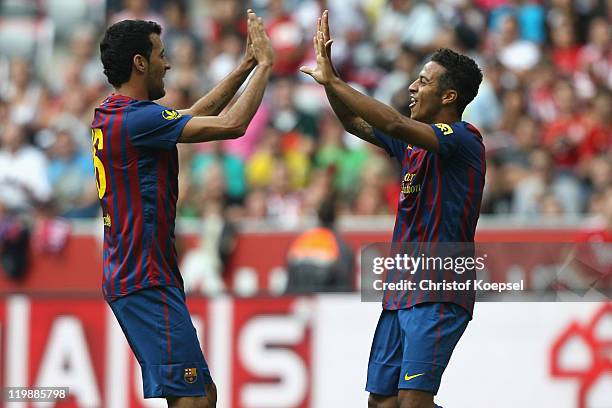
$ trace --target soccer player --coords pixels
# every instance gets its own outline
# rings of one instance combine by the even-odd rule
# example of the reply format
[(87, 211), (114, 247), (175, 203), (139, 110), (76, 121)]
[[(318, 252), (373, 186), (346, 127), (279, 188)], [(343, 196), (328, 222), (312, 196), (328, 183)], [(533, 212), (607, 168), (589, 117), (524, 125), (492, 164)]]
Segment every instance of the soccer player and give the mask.
[[(178, 170), (177, 143), (193, 143), (236, 138), (243, 134), (261, 102), (273, 62), (273, 52), (261, 20), (249, 9), (247, 51), (240, 65), (213, 89), (188, 109), (179, 111), (153, 103), (165, 94), (163, 76), (170, 67), (160, 38), (161, 28), (155, 21), (122, 20), (108, 28), (100, 45), (104, 72), (115, 90), (95, 111), (92, 127), (92, 149), (98, 192), (103, 214), (104, 231), (103, 268), (103, 293), (141, 366), (145, 398), (166, 398), (169, 408), (214, 407), (216, 403), (216, 390), (186, 306), (181, 276), (177, 264), (174, 230), (178, 189)], [(226, 113), (219, 115), (254, 68), (254, 72), (245, 90)]]
[[(324, 11), (313, 39), (317, 64), (315, 68), (302, 67), (301, 71), (311, 76), (324, 87), (331, 106), (347, 131), (384, 149), (400, 163), (402, 170), (402, 184), (393, 236), (393, 243), (452, 242), (472, 242), (479, 213), (485, 174), (485, 153), (481, 135), (472, 125), (461, 121), (462, 112), (477, 93), (483, 75), (474, 61), (449, 49), (438, 50), (424, 66), (418, 77), (409, 87), (412, 98), (410, 119), (392, 108), (356, 91), (339, 78), (331, 62), (331, 43), (328, 22), (328, 12)], [(369, 362), (366, 390), (370, 392), (369, 407), (436, 408), (433, 401), (440, 385), (441, 377), (453, 350), (471, 318), (475, 296), (449, 291), (417, 291), (384, 293), (383, 308), (374, 337)]]

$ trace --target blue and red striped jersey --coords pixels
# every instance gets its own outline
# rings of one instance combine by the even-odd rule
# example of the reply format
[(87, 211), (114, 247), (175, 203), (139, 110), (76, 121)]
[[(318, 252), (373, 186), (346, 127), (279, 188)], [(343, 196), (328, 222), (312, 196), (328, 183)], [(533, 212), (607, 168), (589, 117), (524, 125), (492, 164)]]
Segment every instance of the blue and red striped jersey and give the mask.
[(178, 267), (174, 233), (178, 187), (178, 157), (176, 145), (184, 127), (191, 117), (150, 101), (134, 99), (112, 93), (95, 111), (92, 127), (92, 150), (98, 193), (101, 205), (104, 226), (103, 263), (103, 292), (105, 299), (112, 300), (144, 288), (155, 286), (173, 286), (182, 287), (182, 279)]
[[(373, 134), (381, 141), (388, 153), (400, 163), (402, 181), (392, 242), (416, 244), (427, 243), (450, 242), (473, 243), (476, 226), (479, 216), (486, 172), (485, 149), (480, 132), (471, 124), (464, 122), (458, 122), (451, 124), (435, 124), (431, 125), (439, 142), (439, 152), (435, 153), (418, 147), (409, 145), (400, 140), (389, 136), (376, 129)], [(451, 290), (437, 291), (421, 290), (418, 285), (415, 291), (386, 291), (383, 296), (383, 305), (385, 309), (396, 309), (407, 308), (423, 302), (450, 302), (458, 304), (472, 313), (475, 296), (474, 291), (457, 291)], [(412, 280), (417, 282), (423, 279), (441, 281), (445, 279), (449, 281), (456, 280), (453, 272), (441, 273), (437, 272), (417, 271)], [(462, 276), (460, 280), (464, 280), (470, 276)]]

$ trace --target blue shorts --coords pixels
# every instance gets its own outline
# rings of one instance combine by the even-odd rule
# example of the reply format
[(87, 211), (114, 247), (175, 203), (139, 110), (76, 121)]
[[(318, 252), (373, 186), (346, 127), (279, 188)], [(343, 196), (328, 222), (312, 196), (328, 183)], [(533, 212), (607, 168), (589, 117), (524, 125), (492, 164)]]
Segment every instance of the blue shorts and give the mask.
[(186, 305), (184, 291), (178, 287), (162, 286), (143, 289), (112, 301), (109, 304), (121, 327), (141, 367), (143, 380), (144, 398), (160, 398), (194, 396), (205, 396), (204, 384), (213, 383)]
[(399, 389), (411, 389), (429, 392), (435, 395), (439, 389), (442, 375), (459, 340), (466, 328), (471, 317), (465, 309), (453, 303), (421, 303), (407, 309), (382, 311), (374, 336), (369, 360), (366, 390), (371, 393), (386, 396), (397, 395)]

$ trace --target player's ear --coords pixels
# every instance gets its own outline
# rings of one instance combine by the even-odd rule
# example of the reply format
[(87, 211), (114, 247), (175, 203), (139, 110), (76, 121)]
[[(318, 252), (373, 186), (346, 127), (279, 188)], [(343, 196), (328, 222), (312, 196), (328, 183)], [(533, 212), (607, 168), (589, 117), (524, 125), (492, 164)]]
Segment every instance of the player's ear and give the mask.
[(135, 54), (133, 58), (133, 65), (139, 72), (144, 73), (148, 62), (145, 57), (139, 54)]
[(442, 95), (442, 103), (443, 105), (452, 104), (456, 102), (458, 97), (457, 91), (452, 89), (451, 89), (444, 91)]

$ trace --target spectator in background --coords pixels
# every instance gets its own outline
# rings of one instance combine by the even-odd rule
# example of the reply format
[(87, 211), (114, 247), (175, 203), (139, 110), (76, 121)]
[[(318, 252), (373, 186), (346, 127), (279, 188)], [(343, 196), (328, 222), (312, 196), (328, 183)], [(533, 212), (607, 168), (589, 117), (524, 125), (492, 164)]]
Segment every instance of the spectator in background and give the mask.
[(585, 120), (587, 128), (587, 134), (584, 141), (579, 147), (580, 162), (584, 164), (592, 157), (599, 154), (604, 154), (612, 152), (612, 91), (603, 89), (599, 91), (595, 97), (591, 100), (591, 107), (587, 110)]
[(179, 0), (178, 0), (164, 2), (163, 15), (166, 24), (163, 28), (162, 38), (164, 43), (168, 49), (173, 49), (175, 41), (182, 38), (188, 38), (195, 46), (196, 55), (201, 53), (201, 43), (189, 25), (188, 10), (186, 2), (187, 1)]
[(292, 189), (302, 188), (306, 180), (305, 178), (309, 172), (310, 168), (310, 159), (305, 154), (303, 150), (296, 146), (284, 149), (282, 145), (282, 137), (280, 132), (274, 127), (268, 127), (257, 149), (247, 162), (246, 171), (247, 179), (250, 185), (254, 187), (263, 187), (270, 186), (274, 181), (274, 169), (278, 162), (282, 163), (287, 168), (289, 185)]
[(587, 134), (587, 130), (579, 111), (579, 107), (576, 102), (576, 97), (574, 89), (569, 81), (565, 80), (556, 82), (554, 90), (554, 98), (557, 108), (557, 117), (545, 127), (542, 141), (544, 146), (551, 152), (556, 165), (562, 169), (570, 171), (578, 162), (579, 156), (578, 157), (579, 146), (585, 141)]
[(273, 160), (271, 176), (266, 203), (268, 216), (280, 225), (288, 227), (294, 227), (298, 224), (301, 213), (301, 197), (291, 186), (289, 169), (285, 161), (279, 159)]
[(345, 131), (341, 124), (334, 116), (328, 114), (323, 117), (321, 122), (320, 143), (314, 158), (314, 162), (318, 166), (329, 170), (330, 174), (334, 174), (334, 186), (340, 192), (353, 194), (357, 191), (361, 173), (364, 166), (371, 154), (369, 149), (364, 146), (358, 148), (352, 149), (347, 148), (344, 143), (343, 138)]
[(609, 186), (612, 186), (612, 156), (601, 155), (590, 160), (587, 167), (585, 169), (585, 179), (587, 183), (587, 188), (590, 193), (591, 200), (589, 204), (590, 208), (588, 209), (593, 213), (597, 213), (596, 201), (600, 194), (604, 192)]
[(555, 26), (551, 28), (551, 33), (552, 45), (551, 54), (552, 60), (555, 65), (558, 72), (564, 75), (570, 76), (574, 74), (578, 68), (578, 63), (580, 48), (577, 43), (574, 28), (568, 18), (563, 18), (558, 21)]
[[(167, 73), (169, 86), (181, 89), (188, 89), (190, 93), (195, 94), (203, 93), (204, 85), (203, 77), (198, 66), (198, 54), (196, 44), (191, 36), (182, 36), (174, 39), (172, 45), (167, 45), (173, 62), (172, 69)], [(219, 76), (213, 79), (214, 84), (230, 73), (238, 60), (238, 58), (233, 58), (228, 67), (221, 72)], [(239, 42), (237, 53), (241, 53), (241, 42)]]
[(24, 278), (28, 262), (29, 242), (30, 232), (23, 220), (10, 213), (0, 200), (0, 266), (6, 276), (11, 279), (16, 280), (20, 280)]
[(246, 190), (246, 181), (244, 165), (243, 161), (237, 156), (230, 153), (226, 152), (221, 141), (214, 141), (209, 143), (210, 151), (196, 153), (193, 158), (191, 171), (195, 176), (192, 182), (197, 185), (202, 178), (202, 175), (206, 174), (212, 165), (218, 165), (221, 169), (221, 175), (224, 179), (228, 198), (232, 203), (240, 203), (244, 197)]
[(42, 89), (39, 83), (33, 78), (30, 64), (26, 59), (17, 57), (11, 60), (9, 69), (10, 73), (9, 81), (0, 85), (0, 97), (7, 101), (11, 120), (17, 124), (22, 125), (30, 124), (35, 121), (41, 99)]
[(575, 215), (583, 209), (584, 195), (576, 179), (571, 176), (557, 173), (552, 157), (548, 151), (542, 149), (538, 149), (531, 152), (530, 159), (529, 175), (518, 184), (514, 192), (513, 212), (522, 217), (536, 216), (540, 214), (544, 204), (543, 200), (547, 197), (552, 196), (562, 205), (562, 214)]
[(272, 45), (276, 56), (276, 60), (273, 69), (274, 74), (280, 76), (294, 76), (300, 66), (306, 54), (305, 40), (300, 26), (287, 11), (285, 1), (283, 0), (269, 0), (268, 7), (268, 16), (266, 20), (267, 25), (266, 30), (272, 42)]
[(93, 182), (94, 176), (92, 160), (90, 154), (80, 150), (74, 139), (73, 134), (67, 129), (58, 129), (54, 141), (48, 151), (49, 160), (48, 171), (48, 177), (53, 193), (54, 203), (60, 215), (69, 218), (94, 218), (98, 213), (99, 206), (96, 186)]
[(434, 10), (427, 2), (417, 2), (410, 0), (390, 0), (384, 9), (374, 28), (373, 36), (380, 48), (380, 52), (383, 59), (390, 62), (396, 59), (403, 45), (407, 45), (416, 50), (428, 52), (440, 28), (440, 23)]
[(588, 43), (582, 47), (578, 56), (578, 63), (579, 71), (576, 76), (576, 85), (580, 96), (585, 97), (593, 96), (597, 89), (607, 88), (608, 90), (612, 89), (612, 45), (610, 24), (605, 18), (599, 17), (592, 20), (589, 29)]
[(546, 35), (545, 28), (545, 13), (543, 7), (536, 1), (522, 1), (514, 0), (512, 1), (504, 1), (499, 4), (491, 11), (489, 19), (489, 26), (490, 30), (495, 31), (499, 30), (504, 18), (509, 15), (513, 15), (517, 17), (520, 29), (520, 35), (522, 39), (537, 43), (542, 43), (545, 39)]
[(117, 22), (124, 20), (134, 20), (155, 21), (163, 27), (166, 25), (162, 16), (151, 9), (149, 0), (123, 0), (123, 9), (110, 17), (108, 24), (109, 26)]
[(541, 55), (540, 49), (534, 43), (520, 39), (519, 32), (518, 21), (514, 15), (509, 15), (504, 17), (500, 27), (496, 46), (497, 58), (503, 66), (519, 75), (532, 68), (539, 62)]
[[(416, 53), (406, 46), (402, 46), (398, 57), (393, 61), (393, 70), (382, 77), (374, 94), (375, 98), (386, 104), (390, 104), (393, 96), (397, 92), (409, 86), (412, 80), (418, 62), (418, 58)], [(406, 92), (409, 93), (406, 88)]]
[(308, 137), (312, 139), (316, 139), (318, 135), (317, 122), (318, 118), (296, 106), (295, 91), (296, 86), (294, 79), (289, 77), (285, 78), (280, 78), (274, 82), (271, 88), (270, 109), (272, 118), (271, 125), (285, 135), (283, 139), (287, 140), (287, 136), (292, 138), (292, 143), (295, 143), (297, 138), (304, 137)]
[(555, 101), (554, 92), (555, 83), (559, 79), (553, 65), (548, 60), (542, 60), (532, 71), (525, 81), (527, 88), (526, 93), (528, 105), (528, 110), (530, 115), (539, 121), (547, 123), (553, 121), (557, 115), (557, 105)]
[(0, 136), (0, 199), (10, 211), (23, 212), (33, 209), (38, 203), (49, 201), (52, 192), (47, 178), (47, 161), (43, 153), (26, 143), (24, 127), (10, 121), (4, 128)]
[(320, 225), (299, 235), (289, 248), (287, 255), (288, 280), (286, 293), (291, 294), (322, 292), (337, 292), (352, 291), (354, 286), (353, 267), (353, 258), (351, 250), (334, 228), (337, 208), (337, 203), (334, 195), (330, 195), (320, 205), (317, 214)]
[(104, 91), (105, 79), (103, 75), (103, 67), (96, 53), (97, 45), (97, 33), (94, 27), (90, 25), (84, 25), (76, 28), (73, 32), (70, 47), (70, 51), (73, 63), (79, 67), (79, 76), (80, 82), (87, 88), (87, 100), (90, 101), (95, 99), (100, 92)]

